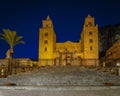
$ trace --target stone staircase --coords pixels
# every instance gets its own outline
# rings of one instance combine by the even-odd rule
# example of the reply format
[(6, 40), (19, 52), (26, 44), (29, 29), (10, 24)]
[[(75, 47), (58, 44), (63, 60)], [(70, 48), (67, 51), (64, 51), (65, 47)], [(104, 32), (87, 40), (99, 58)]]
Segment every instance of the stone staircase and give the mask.
[(108, 85), (112, 85), (119, 86), (120, 84), (120, 76), (119, 76), (105, 72), (98, 71), (97, 68), (92, 68), (90, 69), (85, 67), (77, 66), (67, 66), (65, 67), (55, 66), (53, 67), (42, 67), (32, 71), (15, 75), (9, 76), (6, 78), (1, 78), (0, 81), (0, 85), (3, 85), (8, 82), (13, 83), (19, 86), (37, 86), (44, 85), (42, 86), (54, 85), (60, 85), (67, 86), (65, 85), (73, 86), (77, 85), (81, 86), (82, 85), (87, 86), (85, 85), (94, 86)]

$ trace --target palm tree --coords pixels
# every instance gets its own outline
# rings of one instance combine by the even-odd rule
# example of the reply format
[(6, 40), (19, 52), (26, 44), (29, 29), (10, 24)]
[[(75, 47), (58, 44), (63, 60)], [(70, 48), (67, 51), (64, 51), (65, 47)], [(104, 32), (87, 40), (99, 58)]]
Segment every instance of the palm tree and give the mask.
[(12, 73), (12, 55), (14, 52), (13, 47), (17, 44), (25, 44), (23, 43), (25, 42), (20, 40), (24, 37), (20, 36), (17, 36), (17, 35), (16, 31), (12, 31), (8, 29), (3, 29), (3, 33), (0, 34), (0, 39), (3, 39), (4, 40), (9, 44), (10, 48), (9, 50), (10, 54), (9, 62), (8, 69), (8, 74), (11, 75)]

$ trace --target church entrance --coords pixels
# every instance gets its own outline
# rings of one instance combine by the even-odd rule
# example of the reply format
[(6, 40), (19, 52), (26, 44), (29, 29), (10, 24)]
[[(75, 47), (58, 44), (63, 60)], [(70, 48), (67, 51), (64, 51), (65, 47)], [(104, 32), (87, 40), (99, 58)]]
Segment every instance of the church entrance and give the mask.
[(60, 61), (60, 65), (62, 66), (71, 65), (73, 58), (73, 52), (69, 52), (68, 50), (63, 51), (65, 52), (60, 52), (60, 59), (59, 57)]

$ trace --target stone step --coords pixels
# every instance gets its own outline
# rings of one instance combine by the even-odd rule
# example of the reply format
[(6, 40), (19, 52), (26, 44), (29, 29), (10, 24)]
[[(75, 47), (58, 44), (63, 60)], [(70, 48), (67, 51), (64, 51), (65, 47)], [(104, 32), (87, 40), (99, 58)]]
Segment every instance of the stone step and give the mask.
[(119, 96), (120, 94), (120, 86), (0, 86), (0, 96), (19, 96), (17, 95), (22, 96)]

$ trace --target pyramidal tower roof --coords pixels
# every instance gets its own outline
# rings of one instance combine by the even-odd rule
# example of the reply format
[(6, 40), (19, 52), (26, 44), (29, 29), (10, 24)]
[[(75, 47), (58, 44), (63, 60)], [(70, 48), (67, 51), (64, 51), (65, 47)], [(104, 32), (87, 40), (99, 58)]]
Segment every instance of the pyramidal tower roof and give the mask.
[(51, 20), (49, 14), (46, 19), (47, 20)]
[(87, 17), (91, 18), (92, 17), (89, 13)]

